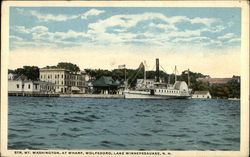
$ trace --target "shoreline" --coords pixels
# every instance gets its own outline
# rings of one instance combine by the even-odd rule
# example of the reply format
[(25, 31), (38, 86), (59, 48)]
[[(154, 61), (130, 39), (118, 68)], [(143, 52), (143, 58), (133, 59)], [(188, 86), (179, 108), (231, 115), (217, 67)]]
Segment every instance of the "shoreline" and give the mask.
[(103, 98), (107, 99), (105, 98), (110, 98), (117, 99), (124, 98), (124, 95), (118, 94), (60, 94), (59, 97), (74, 97), (89, 98)]

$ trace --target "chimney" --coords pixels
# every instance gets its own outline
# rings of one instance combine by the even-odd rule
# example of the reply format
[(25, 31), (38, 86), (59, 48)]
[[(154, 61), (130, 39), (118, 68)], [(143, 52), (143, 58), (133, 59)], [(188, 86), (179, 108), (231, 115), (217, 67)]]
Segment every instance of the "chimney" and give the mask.
[(156, 82), (159, 82), (159, 59), (157, 57), (156, 62)]

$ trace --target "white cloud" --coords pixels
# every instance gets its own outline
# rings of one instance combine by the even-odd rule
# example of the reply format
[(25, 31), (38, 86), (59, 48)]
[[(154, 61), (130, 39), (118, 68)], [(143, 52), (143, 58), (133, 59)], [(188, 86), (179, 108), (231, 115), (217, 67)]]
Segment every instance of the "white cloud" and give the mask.
[(48, 28), (44, 26), (36, 26), (32, 28), (31, 27), (30, 31), (33, 32), (41, 33), (49, 31), (48, 30)]
[(17, 36), (11, 35), (10, 34), (9, 38), (17, 41), (23, 41), (23, 38)]
[(209, 26), (214, 23), (220, 21), (218, 19), (212, 18), (205, 18), (195, 17), (197, 18), (190, 19), (191, 24), (195, 24), (199, 23), (203, 24), (207, 26)]
[(60, 14), (56, 15), (50, 14), (42, 14), (36, 11), (32, 10), (31, 12), (30, 10), (31, 15), (35, 16), (38, 20), (45, 22), (50, 21), (64, 21), (72, 19), (75, 19), (79, 17), (76, 15), (66, 15)]
[(79, 16), (83, 19), (86, 19), (90, 16), (97, 16), (105, 12), (104, 10), (90, 9), (90, 10), (86, 12)]
[(30, 30), (27, 29), (23, 26), (14, 26), (10, 28), (13, 29), (11, 30), (21, 33), (26, 34), (30, 33)]
[(192, 37), (188, 38), (177, 38), (172, 41), (174, 42), (178, 42), (176, 43), (180, 42), (184, 42), (197, 41), (208, 40), (211, 38), (205, 37)]
[[(11, 43), (16, 46), (13, 47), (35, 46), (41, 47), (45, 45), (50, 45), (50, 47), (60, 47), (63, 45), (71, 44), (73, 46), (77, 45), (81, 45), (81, 41), (84, 39), (90, 38), (89, 37), (89, 35), (84, 32), (78, 32), (71, 30), (66, 31), (68, 32), (49, 32), (49, 29), (45, 26), (37, 26), (30, 28), (26, 28), (23, 26), (17, 26), (13, 28), (11, 28), (18, 32), (32, 35), (32, 41), (22, 41), (20, 37), (12, 35), (9, 37), (15, 40), (15, 43)], [(79, 39), (76, 41), (63, 41), (66, 39), (77, 39), (75, 38)]]
[[(121, 42), (125, 41), (129, 42), (134, 41), (150, 41), (151, 43), (157, 40), (157, 43), (159, 43), (159, 36), (162, 40), (160, 41), (165, 41), (172, 37), (184, 37), (195, 36), (199, 37), (201, 34), (201, 32), (208, 31), (213, 32), (222, 30), (224, 28), (216, 27), (210, 27), (210, 25), (219, 21), (218, 19), (210, 18), (189, 18), (185, 16), (179, 16), (167, 17), (160, 13), (147, 12), (142, 14), (136, 14), (128, 15), (124, 14), (119, 15), (115, 15), (105, 19), (97, 21), (96, 23), (91, 23), (88, 25), (89, 29), (88, 34), (95, 36), (95, 39), (98, 39), (99, 42), (103, 41), (104, 43), (108, 39), (117, 43), (117, 42), (121, 41)], [(127, 38), (127, 40), (121, 40), (123, 35), (130, 29), (136, 30), (138, 31), (133, 33), (136, 35), (140, 35), (140, 32), (151, 36), (154, 39), (148, 40), (150, 39), (135, 39), (130, 35), (132, 38)], [(197, 24), (199, 23), (204, 25), (203, 28), (198, 29), (194, 30), (185, 30), (179, 29), (175, 24), (179, 22), (188, 22), (192, 24)], [(143, 27), (144, 29), (136, 27), (139, 22), (143, 22), (145, 23)], [(162, 31), (153, 30), (154, 28), (162, 29)], [(117, 33), (109, 33), (110, 29)], [(154, 21), (156, 20), (161, 22), (159, 23)]]
[(37, 18), (40, 22), (57, 21), (64, 21), (71, 20), (79, 18), (86, 19), (91, 16), (96, 16), (101, 14), (105, 12), (104, 10), (91, 9), (82, 14), (71, 15), (61, 14), (56, 14), (58, 15), (52, 14), (47, 14), (41, 13), (37, 11), (33, 10), (25, 10), (20, 8), (16, 8), (17, 11), (21, 14), (27, 15), (31, 15)]
[(229, 39), (234, 37), (236, 35), (233, 33), (228, 33), (222, 36), (219, 36), (218, 39)]
[(230, 39), (228, 42), (228, 43), (239, 42), (242, 40), (239, 38), (232, 38), (234, 39)]

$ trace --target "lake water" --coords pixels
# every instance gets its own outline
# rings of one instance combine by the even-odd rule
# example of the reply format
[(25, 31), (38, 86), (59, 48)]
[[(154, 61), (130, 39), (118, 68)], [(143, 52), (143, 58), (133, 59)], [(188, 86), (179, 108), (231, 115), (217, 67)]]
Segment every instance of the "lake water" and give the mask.
[(106, 99), (84, 98), (57, 98), (35, 97), (9, 97), (8, 148), (11, 149), (78, 149), (129, 150), (240, 150), (240, 101), (220, 100), (200, 100), (196, 99), (184, 100), (143, 100), (121, 99)]

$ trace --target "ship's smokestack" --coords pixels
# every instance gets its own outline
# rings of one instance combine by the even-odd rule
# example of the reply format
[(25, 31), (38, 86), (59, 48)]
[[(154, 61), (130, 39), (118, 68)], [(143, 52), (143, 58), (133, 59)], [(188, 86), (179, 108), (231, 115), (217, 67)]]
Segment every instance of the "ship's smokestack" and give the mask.
[(157, 82), (161, 81), (159, 79), (160, 76), (159, 75), (159, 59), (157, 57), (156, 62), (156, 82)]

